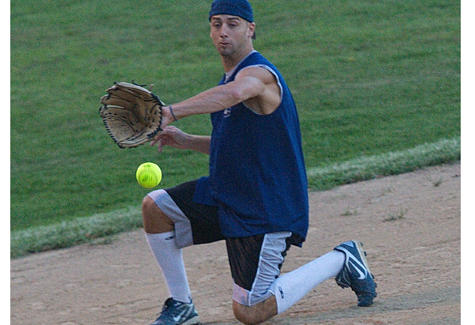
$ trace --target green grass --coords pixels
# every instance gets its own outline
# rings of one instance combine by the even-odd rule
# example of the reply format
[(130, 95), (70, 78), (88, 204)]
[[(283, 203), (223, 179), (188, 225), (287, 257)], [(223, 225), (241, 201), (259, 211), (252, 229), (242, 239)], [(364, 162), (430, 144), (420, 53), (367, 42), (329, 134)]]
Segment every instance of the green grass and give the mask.
[(459, 138), (447, 139), (435, 143), (423, 144), (407, 150), (391, 152), (376, 156), (355, 158), (344, 162), (326, 166), (312, 168), (308, 170), (309, 183), (312, 188), (320, 190), (329, 189), (341, 185), (372, 179), (377, 177), (400, 174), (413, 171), (423, 167), (450, 163), (461, 160), (461, 144)]
[[(105, 214), (138, 206), (147, 191), (137, 185), (134, 176), (136, 167), (147, 160), (160, 164), (164, 174), (162, 186), (170, 186), (207, 174), (207, 156), (169, 148), (161, 155), (147, 145), (131, 150), (120, 150), (109, 138), (98, 115), (99, 99), (114, 81), (134, 81), (155, 84), (153, 89), (167, 104), (179, 101), (215, 85), (223, 73), (219, 58), (210, 42), (207, 18), (210, 1), (100, 1), (18, 0), (11, 4), (11, 231), (16, 231), (74, 221), (79, 218)], [(444, 0), (337, 1), (333, 0), (291, 2), (283, 0), (253, 1), (258, 36), (254, 46), (278, 66), (292, 90), (299, 109), (305, 156), (309, 171), (365, 157), (385, 155), (460, 137), (460, 2)], [(210, 134), (210, 125), (208, 116), (196, 116), (179, 121), (176, 125), (191, 133)]]
[(85, 243), (106, 243), (110, 242), (112, 236), (119, 233), (139, 228), (141, 225), (141, 212), (139, 208), (134, 207), (130, 207), (126, 209), (117, 210), (103, 214), (98, 214), (83, 218), (78, 218), (46, 226), (42, 226), (15, 231), (11, 233), (10, 242), (10, 253), (12, 258), (24, 256), (30, 253), (40, 252), (62, 248), (70, 247), (74, 245)]

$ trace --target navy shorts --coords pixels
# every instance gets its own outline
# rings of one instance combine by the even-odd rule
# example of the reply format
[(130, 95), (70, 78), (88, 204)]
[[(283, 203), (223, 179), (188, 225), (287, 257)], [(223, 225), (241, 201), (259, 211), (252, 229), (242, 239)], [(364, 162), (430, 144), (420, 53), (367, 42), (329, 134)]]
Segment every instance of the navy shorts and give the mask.
[(175, 230), (177, 245), (181, 248), (188, 246), (209, 243), (225, 239), (231, 273), (234, 281), (233, 300), (243, 305), (249, 306), (254, 305), (267, 299), (273, 294), (270, 290), (271, 285), (279, 275), (286, 253), (290, 246), (291, 232), (280, 232), (247, 237), (227, 238), (222, 235), (219, 225), (218, 214), (218, 207), (206, 205), (193, 202), (193, 198), (196, 185), (196, 181), (190, 181), (171, 188), (154, 191), (148, 194), (162, 211), (175, 223)]

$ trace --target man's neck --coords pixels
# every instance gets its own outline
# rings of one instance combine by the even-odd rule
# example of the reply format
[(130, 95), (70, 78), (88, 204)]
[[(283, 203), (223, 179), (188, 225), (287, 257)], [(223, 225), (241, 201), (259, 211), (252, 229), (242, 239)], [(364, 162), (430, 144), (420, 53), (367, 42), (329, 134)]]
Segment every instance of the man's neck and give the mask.
[(240, 61), (230, 70), (229, 71), (225, 71), (225, 82), (227, 82), (229, 78), (233, 75), (234, 71), (238, 68), (239, 64), (243, 61), (249, 56), (255, 52), (257, 52), (258, 51), (253, 50), (250, 52)]
[(251, 46), (252, 47), (248, 48), (240, 53), (235, 55), (229, 56), (221, 56), (221, 58), (224, 70), (226, 73), (232, 70), (245, 58), (252, 52), (254, 51), (253, 47)]

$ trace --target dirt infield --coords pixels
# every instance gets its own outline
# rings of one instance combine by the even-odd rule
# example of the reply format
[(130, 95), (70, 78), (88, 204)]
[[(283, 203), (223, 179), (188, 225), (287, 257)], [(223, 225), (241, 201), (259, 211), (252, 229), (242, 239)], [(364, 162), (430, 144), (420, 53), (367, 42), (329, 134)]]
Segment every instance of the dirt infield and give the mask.
[[(459, 324), (461, 304), (460, 231), (460, 164), (429, 168), (398, 176), (386, 177), (344, 186), (326, 192), (310, 192), (311, 216), (308, 238), (302, 249), (291, 248), (282, 271), (287, 272), (325, 253), (344, 240), (357, 239), (363, 242), (368, 254), (368, 261), (378, 284), (378, 295), (372, 308), (356, 307), (356, 297), (351, 290), (339, 288), (333, 280), (324, 282), (288, 311), (264, 324)], [(167, 296), (167, 291), (160, 272), (150, 253), (142, 230), (118, 236), (109, 244), (84, 245), (68, 249), (37, 254), (11, 261), (11, 324), (83, 325), (100, 324), (149, 324), (155, 317)], [(240, 324), (234, 320), (231, 308), (232, 283), (224, 243), (215, 243), (210, 245), (193, 247), (185, 250), (185, 259), (194, 301), (203, 324)]]

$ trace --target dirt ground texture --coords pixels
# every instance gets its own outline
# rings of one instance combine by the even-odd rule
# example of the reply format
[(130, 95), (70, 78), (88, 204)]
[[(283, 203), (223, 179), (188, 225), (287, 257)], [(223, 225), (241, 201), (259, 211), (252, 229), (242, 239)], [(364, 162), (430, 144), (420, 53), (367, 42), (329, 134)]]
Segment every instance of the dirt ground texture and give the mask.
[[(341, 290), (332, 279), (322, 283), (289, 310), (264, 324), (459, 324), (461, 309), (461, 178), (460, 163), (427, 168), (403, 175), (385, 177), (343, 186), (327, 191), (310, 193), (310, 226), (307, 239), (302, 248), (292, 247), (283, 266), (283, 272), (288, 272), (324, 254), (343, 241), (357, 239), (363, 242), (371, 270), (378, 285), (378, 296), (373, 307), (356, 307), (356, 297), (350, 289)], [(149, 250), (142, 230), (118, 235), (110, 242), (36, 254), (11, 261), (11, 324), (83, 325), (100, 324), (149, 324), (154, 320), (168, 294), (163, 278)], [(194, 302), (203, 324), (240, 324), (234, 319), (231, 306), (232, 285), (224, 242), (220, 242), (207, 245), (191, 247), (183, 251)]]

